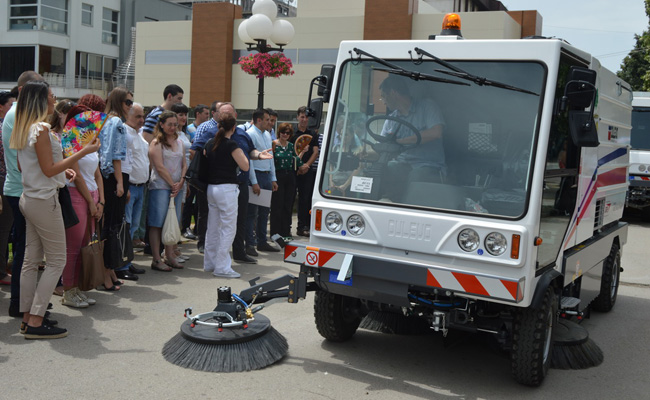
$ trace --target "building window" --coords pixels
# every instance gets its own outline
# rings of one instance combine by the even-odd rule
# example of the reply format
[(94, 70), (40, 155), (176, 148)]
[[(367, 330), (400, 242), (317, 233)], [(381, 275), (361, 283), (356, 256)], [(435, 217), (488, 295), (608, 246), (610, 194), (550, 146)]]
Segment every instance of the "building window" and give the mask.
[(93, 24), (93, 5), (82, 3), (82, 11), (81, 16), (82, 24), (88, 26), (92, 26)]
[(110, 87), (112, 75), (117, 68), (117, 58), (106, 57), (96, 54), (81, 52), (76, 52), (76, 63), (75, 70), (77, 74), (76, 87), (80, 88), (97, 89), (106, 89)]
[(63, 76), (66, 72), (66, 50), (59, 48), (47, 46), (39, 46), (39, 67), (38, 72), (41, 74), (48, 73), (62, 74)]
[(59, 33), (67, 34), (67, 25), (68, 7), (67, 0), (41, 0), (41, 23), (40, 30), (51, 31)]
[(10, 5), (10, 15), (9, 19), (10, 23), (10, 29), (15, 30), (38, 29), (37, 19), (38, 21), (38, 5), (37, 0), (11, 0)]
[(10, 16), (9, 18), (11, 30), (25, 30), (23, 29), (49, 31), (58, 33), (67, 34), (68, 4), (68, 0), (11, 0), (10, 5)]
[(118, 34), (119, 12), (107, 8), (103, 8), (102, 36), (103, 43), (118, 45)]
[(0, 81), (5, 82), (16, 82), (21, 73), (28, 70), (34, 70), (35, 66), (35, 46), (25, 46), (23, 47), (0, 47)]

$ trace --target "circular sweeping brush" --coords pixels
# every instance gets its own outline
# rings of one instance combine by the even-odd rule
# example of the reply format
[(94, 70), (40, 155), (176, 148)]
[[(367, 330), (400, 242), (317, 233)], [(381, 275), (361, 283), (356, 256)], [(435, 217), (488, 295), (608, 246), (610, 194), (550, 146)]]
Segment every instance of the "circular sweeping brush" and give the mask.
[(271, 326), (270, 320), (266, 317), (258, 314), (253, 318), (253, 313), (248, 305), (236, 295), (231, 295), (229, 288), (219, 288), (219, 301), (215, 310), (192, 317), (190, 309), (186, 310), (187, 319), (181, 326), (180, 331), (165, 344), (162, 351), (163, 357), (168, 361), (179, 366), (207, 372), (240, 372), (261, 369), (282, 359), (288, 353), (288, 344), (285, 338)]
[(588, 330), (574, 322), (564, 319), (560, 319), (553, 333), (553, 351), (551, 357), (551, 368), (558, 369), (584, 369), (600, 365), (604, 359), (603, 353), (599, 346), (589, 338)]

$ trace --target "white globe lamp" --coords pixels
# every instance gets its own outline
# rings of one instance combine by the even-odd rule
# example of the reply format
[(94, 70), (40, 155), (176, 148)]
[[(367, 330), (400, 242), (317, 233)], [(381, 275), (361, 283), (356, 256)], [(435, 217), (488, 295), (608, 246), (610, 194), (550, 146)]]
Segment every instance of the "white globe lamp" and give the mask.
[(254, 14), (247, 20), (246, 27), (246, 31), (249, 37), (256, 40), (268, 40), (271, 35), (273, 31), (273, 22), (266, 15), (262, 14)]
[(257, 14), (261, 14), (265, 15), (272, 21), (274, 21), (277, 15), (277, 6), (273, 0), (256, 0), (252, 7), (252, 11), (253, 15)]
[(280, 46), (286, 45), (292, 41), (295, 34), (295, 31), (293, 26), (289, 21), (285, 20), (277, 19), (274, 23), (272, 33), (270, 37), (271, 41)]

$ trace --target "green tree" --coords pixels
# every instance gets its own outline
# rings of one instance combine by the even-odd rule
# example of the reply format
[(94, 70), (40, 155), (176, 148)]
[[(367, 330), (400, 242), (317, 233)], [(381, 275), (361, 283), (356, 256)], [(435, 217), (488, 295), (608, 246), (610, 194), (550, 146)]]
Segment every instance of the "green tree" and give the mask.
[[(635, 35), (636, 43), (634, 48), (624, 59), (621, 65), (621, 70), (616, 74), (622, 79), (628, 82), (634, 91), (650, 91), (650, 52), (647, 51), (650, 49), (650, 31), (646, 30), (640, 35)], [(646, 14), (650, 19), (650, 0), (644, 0)]]

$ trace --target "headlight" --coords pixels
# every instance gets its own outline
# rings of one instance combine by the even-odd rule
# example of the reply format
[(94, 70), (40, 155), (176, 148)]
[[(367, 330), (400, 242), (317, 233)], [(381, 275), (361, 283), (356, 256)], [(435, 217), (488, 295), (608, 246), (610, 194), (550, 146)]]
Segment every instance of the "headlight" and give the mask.
[(639, 172), (645, 172), (646, 170), (646, 166), (644, 165), (639, 165), (638, 170), (639, 168)]
[(335, 233), (339, 232), (341, 230), (343, 221), (341, 215), (337, 212), (331, 212), (326, 215), (325, 222), (326, 227), (330, 232)]
[(500, 233), (496, 232), (492, 232), (486, 236), (484, 245), (486, 249), (491, 255), (498, 256), (502, 254), (506, 251), (507, 247), (507, 241), (504, 235)]
[(361, 235), (365, 230), (365, 222), (362, 216), (358, 214), (353, 214), (348, 218), (347, 223), (347, 228), (350, 234), (357, 236)]
[(479, 245), (480, 239), (478, 233), (472, 229), (467, 228), (461, 231), (458, 236), (458, 243), (462, 250), (467, 252), (471, 252), (477, 249)]

